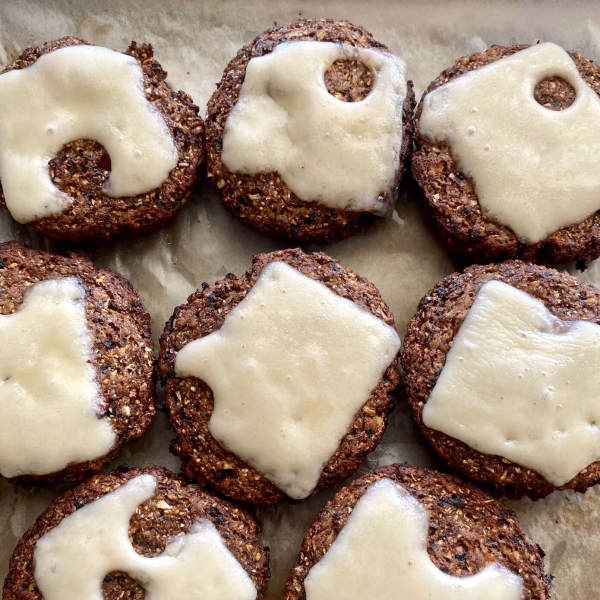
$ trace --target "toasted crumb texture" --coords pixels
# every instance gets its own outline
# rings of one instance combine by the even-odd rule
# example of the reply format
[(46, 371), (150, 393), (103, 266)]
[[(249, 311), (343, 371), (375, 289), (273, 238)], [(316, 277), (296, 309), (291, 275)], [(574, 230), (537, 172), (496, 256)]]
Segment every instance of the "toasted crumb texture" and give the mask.
[[(176, 308), (173, 316), (167, 323), (160, 341), (159, 374), (165, 386), (166, 407), (177, 436), (171, 450), (183, 460), (183, 472), (189, 477), (234, 499), (252, 504), (273, 504), (283, 501), (287, 496), (260, 473), (220, 446), (209, 432), (208, 425), (213, 409), (213, 396), (209, 387), (196, 377), (176, 378), (174, 369), (176, 354), (188, 343), (218, 330), (231, 310), (242, 301), (257, 280), (264, 267), (272, 261), (284, 261), (306, 276), (321, 282), (337, 294), (352, 301), (393, 327), (393, 315), (374, 286), (324, 253), (305, 254), (299, 249), (255, 255), (251, 269), (239, 278), (232, 274), (212, 285), (205, 284), (188, 298), (188, 303)], [(330, 485), (347, 477), (355, 471), (368, 453), (376, 447), (384, 433), (388, 417), (396, 401), (395, 391), (399, 383), (398, 362), (396, 358), (371, 394), (335, 453), (324, 468), (313, 494)]]
[(312, 567), (322, 559), (344, 526), (358, 501), (371, 485), (382, 478), (387, 478), (399, 483), (426, 508), (429, 520), (428, 552), (433, 562), (440, 570), (453, 576), (462, 577), (477, 573), (491, 563), (497, 562), (522, 578), (525, 592), (522, 600), (544, 600), (550, 597), (551, 577), (544, 574), (544, 554), (541, 548), (526, 536), (514, 514), (501, 503), (491, 498), (474, 486), (455, 477), (407, 465), (393, 464), (368, 473), (341, 490), (319, 513), (305, 536), (296, 566), (292, 568), (283, 596), (283, 600), (306, 600), (304, 581)]
[[(208, 175), (220, 190), (224, 205), (248, 225), (268, 235), (299, 241), (318, 240), (333, 241), (350, 237), (361, 230), (376, 218), (372, 213), (331, 209), (317, 202), (308, 202), (298, 199), (276, 172), (248, 176), (230, 173), (221, 160), (225, 122), (238, 100), (248, 63), (253, 58), (269, 54), (281, 43), (293, 41), (317, 41), (341, 43), (362, 48), (371, 48), (390, 52), (386, 46), (378, 42), (363, 28), (345, 21), (325, 20), (302, 20), (264, 32), (250, 44), (242, 48), (228, 65), (216, 90), (209, 102), (206, 120), (206, 131)], [(373, 86), (373, 73), (358, 61), (340, 60), (334, 63), (325, 76), (326, 88), (338, 99), (350, 102), (361, 101)], [(415, 102), (412, 82), (408, 82), (408, 91), (403, 107), (403, 134), (398, 181), (399, 186), (412, 146), (413, 123), (412, 118)]]
[[(152, 467), (145, 469), (130, 469), (123, 466), (107, 475), (98, 475), (56, 499), (40, 517), (19, 542), (10, 560), (8, 577), (4, 582), (2, 600), (39, 600), (43, 598), (37, 587), (34, 575), (33, 557), (37, 541), (78, 509), (112, 492), (133, 478), (146, 474), (152, 475), (157, 482), (157, 494), (140, 506), (130, 521), (129, 536), (135, 550), (143, 556), (152, 557), (160, 555), (170, 541), (177, 536), (188, 533), (199, 519), (209, 519), (218, 530), (226, 546), (249, 575), (258, 592), (257, 600), (263, 600), (270, 574), (268, 550), (261, 547), (257, 537), (259, 526), (254, 517), (247, 511), (227, 501), (212, 495), (176, 476), (163, 467)], [(105, 579), (103, 585), (103, 599), (108, 600), (143, 600), (146, 592), (139, 583), (123, 572), (111, 572)]]
[(452, 470), (473, 480), (496, 494), (516, 498), (527, 496), (533, 499), (545, 497), (557, 489), (571, 489), (581, 492), (600, 482), (600, 462), (593, 463), (562, 487), (556, 488), (537, 472), (518, 465), (500, 456), (484, 454), (445, 434), (425, 426), (422, 417), (423, 409), (440, 375), (453, 342), (481, 286), (489, 280), (500, 280), (531, 295), (541, 301), (553, 315), (565, 321), (584, 320), (600, 324), (600, 291), (593, 286), (581, 283), (573, 276), (553, 269), (516, 261), (510, 261), (497, 265), (475, 266), (449, 276), (433, 288), (421, 301), (415, 315), (409, 323), (404, 341), (401, 361), (405, 373), (404, 384), (408, 401), (416, 421), (427, 439)]
[(324, 74), (324, 81), (328, 92), (339, 100), (346, 102), (358, 102), (364, 100), (372, 90), (374, 83), (374, 75), (369, 67), (357, 60), (343, 59), (337, 59)]
[[(167, 74), (153, 57), (152, 47), (148, 44), (138, 45), (133, 42), (126, 52), (140, 63), (144, 73), (144, 89), (147, 99), (165, 119), (179, 154), (179, 162), (159, 188), (138, 196), (114, 198), (105, 195), (101, 188), (109, 177), (111, 165), (109, 155), (101, 145), (92, 140), (78, 140), (68, 144), (49, 163), (51, 177), (55, 185), (72, 199), (72, 203), (61, 213), (28, 223), (36, 232), (51, 238), (75, 241), (85, 240), (100, 241), (114, 236), (153, 231), (172, 219), (188, 200), (198, 167), (204, 158), (204, 122), (198, 115), (198, 108), (186, 93), (173, 91), (166, 82)], [(60, 48), (89, 43), (78, 38), (66, 37), (25, 50), (22, 55), (2, 72), (25, 68), (34, 63), (41, 56)], [(6, 206), (0, 189), (0, 207)]]
[(116, 457), (123, 445), (140, 437), (148, 428), (155, 413), (154, 403), (155, 377), (153, 346), (150, 329), (150, 317), (130, 283), (119, 274), (106, 270), (97, 270), (86, 257), (73, 253), (65, 257), (33, 250), (18, 242), (0, 243), (0, 314), (8, 315), (18, 311), (28, 289), (41, 281), (66, 277), (76, 277), (86, 291), (85, 306), (88, 330), (92, 340), (93, 365), (104, 402), (101, 408), (117, 436), (116, 444), (109, 454), (88, 462), (71, 465), (57, 473), (40, 476), (24, 476), (15, 479), (26, 483), (76, 482), (96, 472)]
[[(449, 147), (445, 144), (432, 144), (418, 134), (418, 126), (423, 104), (421, 99), (415, 117), (415, 149), (412, 160), (413, 173), (423, 192), (428, 210), (433, 218), (441, 235), (451, 252), (467, 262), (486, 263), (518, 258), (531, 262), (554, 264), (573, 261), (590, 261), (600, 256), (600, 213), (595, 213), (580, 223), (563, 228), (536, 244), (522, 244), (511, 229), (487, 219), (483, 216), (472, 180), (461, 173)], [(489, 64), (525, 49), (528, 45), (517, 45), (509, 47), (493, 46), (485, 51), (461, 58), (430, 84), (424, 95), (465, 73)], [(571, 105), (574, 99), (574, 89), (560, 78), (550, 78), (542, 81), (535, 89), (535, 99), (546, 107), (555, 110), (561, 110)], [(584, 80), (600, 96), (600, 69), (595, 63), (575, 53), (569, 53)]]

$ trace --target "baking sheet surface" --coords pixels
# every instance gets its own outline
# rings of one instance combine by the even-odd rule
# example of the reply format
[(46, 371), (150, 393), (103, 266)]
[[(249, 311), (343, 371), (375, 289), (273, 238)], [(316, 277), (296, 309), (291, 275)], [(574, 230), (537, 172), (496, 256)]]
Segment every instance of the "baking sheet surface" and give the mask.
[[(131, 40), (152, 43), (157, 58), (167, 70), (172, 86), (190, 93), (204, 114), (207, 100), (227, 63), (239, 48), (267, 28), (300, 18), (343, 18), (364, 26), (406, 61), (418, 97), (426, 85), (457, 58), (495, 44), (534, 43), (540, 40), (555, 42), (600, 61), (600, 5), (589, 2), (433, 2), (373, 0), (248, 1), (216, 0), (209, 2), (147, 0), (76, 2), (65, 0), (0, 0), (0, 65), (5, 65), (27, 47), (70, 34), (116, 50), (124, 50)], [(155, 341), (174, 308), (204, 281), (212, 282), (230, 272), (240, 275), (249, 267), (252, 254), (285, 247), (245, 228), (223, 210), (213, 189), (202, 178), (192, 200), (171, 225), (153, 235), (83, 247), (98, 266), (107, 266), (130, 278), (151, 313)], [(419, 203), (417, 190), (410, 182), (405, 185), (392, 218), (347, 241), (336, 244), (312, 244), (304, 249), (325, 251), (375, 283), (392, 308), (401, 336), (421, 296), (455, 267), (433, 233)], [(547, 570), (555, 575), (553, 598), (557, 600), (595, 600), (600, 556), (600, 491), (597, 487), (582, 495), (558, 492), (542, 502), (510, 502), (528, 532), (547, 552)], [(279, 599), (289, 568), (294, 564), (302, 536), (317, 511), (335, 492), (331, 490), (300, 504), (260, 510), (264, 543), (271, 547), (272, 581), (267, 600)], [(51, 489), (23, 490), (4, 482), (0, 482), (0, 576), (3, 580), (14, 544), (58, 492)], [(382, 445), (366, 460), (359, 473), (397, 461), (435, 467), (436, 461), (417, 433), (402, 401), (393, 415)], [(158, 463), (178, 471), (179, 461), (167, 452), (172, 433), (163, 415), (158, 416), (145, 438), (124, 449), (115, 464), (146, 465)], [(0, 241), (20, 239), (40, 248), (55, 250), (62, 247), (31, 235), (3, 212), (0, 216)], [(594, 264), (580, 277), (588, 282), (600, 284), (600, 264)]]

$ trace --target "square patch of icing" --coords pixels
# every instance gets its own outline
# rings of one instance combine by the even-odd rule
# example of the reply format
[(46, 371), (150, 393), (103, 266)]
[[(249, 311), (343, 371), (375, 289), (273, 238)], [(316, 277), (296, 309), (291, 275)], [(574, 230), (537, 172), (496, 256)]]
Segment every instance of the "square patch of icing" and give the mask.
[(349, 300), (339, 296), (322, 284), (304, 275), (284, 262), (276, 261), (266, 266), (248, 294), (227, 316), (221, 329), (187, 344), (176, 356), (175, 370), (178, 377), (198, 377), (209, 385), (214, 395), (214, 410), (209, 422), (210, 433), (223, 446), (260, 472), (289, 496), (296, 499), (306, 498), (315, 487), (325, 465), (335, 452), (356, 416), (398, 352), (400, 343), (396, 330)]
[(500, 281), (493, 280), (482, 286), (454, 340), (439, 378), (423, 410), (423, 421), (426, 426), (456, 438), (479, 452), (504, 457), (522, 466), (535, 470), (556, 486), (564, 485), (593, 462), (600, 459), (600, 339), (600, 326), (588, 321), (563, 322), (551, 314), (542, 302), (526, 293)]

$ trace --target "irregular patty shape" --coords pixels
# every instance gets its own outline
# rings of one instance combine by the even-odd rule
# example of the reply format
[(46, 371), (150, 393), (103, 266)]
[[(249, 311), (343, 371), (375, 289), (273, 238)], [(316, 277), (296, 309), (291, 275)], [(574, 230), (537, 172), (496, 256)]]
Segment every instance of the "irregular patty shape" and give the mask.
[(360, 600), (367, 598), (374, 600), (429, 600), (436, 598), (453, 600), (523, 600), (522, 578), (494, 562), (477, 573), (466, 577), (452, 576), (437, 568), (427, 553), (427, 539), (429, 528), (429, 519), (424, 506), (401, 486), (386, 477), (373, 483), (358, 501), (347, 522), (323, 558), (310, 571), (305, 580), (306, 600)]
[[(432, 564), (447, 576), (440, 580), (459, 578), (467, 583), (476, 574), (480, 575), (489, 566), (495, 564), (497, 569), (504, 569), (521, 579), (522, 589), (521, 600), (546, 600), (550, 597), (551, 577), (544, 574), (544, 554), (540, 547), (527, 537), (512, 512), (501, 503), (492, 499), (475, 486), (455, 477), (407, 465), (393, 464), (364, 475), (341, 490), (318, 514), (304, 538), (297, 563), (292, 569), (283, 596), (283, 600), (311, 600), (311, 577), (320, 571), (319, 565), (326, 564), (328, 553), (336, 546), (345, 545), (348, 531), (347, 527), (357, 509), (363, 512), (358, 503), (377, 483), (386, 481), (403, 490), (402, 497), (410, 496), (410, 511), (421, 520), (425, 511), (430, 526), (421, 530), (425, 533), (427, 553)], [(385, 573), (378, 573), (378, 567), (372, 553), (356, 568), (363, 571), (365, 578), (361, 585), (377, 587), (381, 584), (373, 579), (375, 573), (390, 582), (397, 576), (394, 572), (415, 568), (417, 559), (412, 557), (413, 566), (396, 562)], [(388, 585), (384, 590), (386, 598), (392, 598), (406, 590), (403, 586)], [(378, 505), (385, 515), (397, 503), (396, 497), (391, 504)], [(377, 506), (371, 504), (367, 514), (377, 521), (378, 513)], [(344, 582), (340, 581), (333, 598), (347, 589)], [(393, 560), (396, 555), (390, 554), (383, 561)], [(393, 540), (394, 545), (403, 543), (401, 538)], [(489, 599), (484, 589), (482, 598)]]
[(188, 598), (192, 600), (255, 600), (257, 592), (249, 576), (224, 544), (221, 536), (211, 520), (203, 519), (196, 522), (189, 533), (176, 537), (169, 542), (163, 553), (155, 557), (145, 557), (136, 552), (129, 538), (129, 523), (139, 506), (156, 495), (157, 481), (150, 473), (132, 479), (117, 489), (86, 505), (64, 519), (53, 529), (42, 536), (35, 545), (34, 558), (36, 583), (45, 600), (103, 600), (102, 585), (106, 575), (116, 570), (124, 572), (143, 584), (149, 598), (156, 600)]
[(482, 286), (454, 341), (441, 374), (423, 411), (423, 421), (426, 426), (452, 436), (481, 452), (500, 456), (537, 471), (556, 487), (565, 485), (581, 471), (600, 458), (600, 431), (596, 425), (600, 420), (600, 326), (586, 321), (565, 322), (555, 318), (539, 300), (500, 281), (490, 281)]
[[(178, 544), (173, 542), (189, 540), (198, 524), (205, 526), (207, 531), (216, 529), (224, 546), (252, 581), (257, 600), (264, 600), (269, 577), (268, 550), (261, 547), (257, 537), (259, 526), (255, 518), (247, 511), (229, 502), (210, 494), (161, 467), (142, 469), (120, 468), (106, 475), (96, 475), (83, 484), (59, 496), (38, 519), (18, 543), (10, 562), (8, 576), (4, 584), (3, 600), (42, 600), (43, 596), (36, 582), (34, 556), (38, 542), (68, 521), (70, 517), (76, 518), (77, 512), (92, 505), (137, 479), (151, 477), (155, 483), (154, 494), (146, 488), (146, 500), (139, 496), (141, 503), (135, 510), (127, 526), (130, 551), (136, 553), (144, 566), (153, 560), (167, 570), (177, 559)], [(108, 574), (102, 583), (102, 595), (105, 600), (144, 600), (148, 595), (142, 584), (123, 571), (115, 570)], [(163, 555), (168, 545), (173, 551), (173, 556)], [(193, 564), (198, 571), (202, 570), (202, 565)], [(95, 568), (92, 564), (85, 568)]]
[[(510, 228), (523, 243), (533, 244), (543, 240), (560, 229), (584, 220), (600, 208), (600, 174), (596, 173), (600, 157), (600, 98), (588, 87), (568, 53), (555, 44), (543, 43), (526, 49), (463, 75), (432, 91), (425, 96), (419, 123), (419, 133), (432, 143), (447, 143), (462, 172), (472, 179), (482, 212), (486, 217)], [(558, 76), (575, 86), (577, 97), (573, 105), (562, 111), (550, 110), (537, 102), (534, 93), (536, 84), (549, 75)]]
[[(325, 42), (307, 41), (279, 44), (271, 54), (252, 59), (248, 65), (239, 100), (225, 123), (222, 160), (230, 172), (249, 175), (276, 171), (297, 197), (306, 202), (314, 201), (334, 209), (366, 211), (382, 216), (390, 214), (397, 196), (397, 177), (402, 136), (402, 105), (406, 96), (405, 64), (390, 53)], [(342, 102), (323, 86), (325, 71), (339, 59), (352, 60), (368, 66), (374, 73), (374, 85), (368, 96), (360, 102)]]
[[(97, 270), (84, 256), (73, 253), (63, 256), (33, 250), (18, 242), (7, 242), (0, 245), (0, 315), (10, 316), (22, 309), (27, 293), (38, 285), (76, 279), (83, 292), (82, 302), (85, 309), (85, 327), (90, 339), (90, 367), (94, 373), (94, 382), (101, 400), (96, 406), (100, 423), (108, 423), (115, 436), (115, 441), (108, 452), (93, 459), (72, 463), (57, 472), (40, 475), (22, 475), (18, 478), (30, 483), (63, 481), (76, 482), (97, 471), (116, 457), (123, 444), (138, 439), (147, 429), (155, 412), (154, 403), (155, 376), (153, 348), (150, 330), (150, 318), (131, 284), (120, 275), (105, 269)], [(53, 419), (66, 426), (57, 409)], [(75, 439), (79, 433), (70, 431), (64, 435)], [(36, 444), (43, 443), (43, 439), (29, 439)], [(55, 353), (58, 345), (49, 342)], [(58, 354), (49, 360), (58, 358)]]
[[(487, 263), (509, 259), (520, 258), (529, 262), (556, 263), (592, 260), (600, 256), (600, 216), (596, 213), (576, 224), (565, 227), (534, 244), (521, 243), (516, 234), (507, 227), (495, 222), (482, 213), (473, 181), (460, 168), (446, 143), (432, 143), (417, 132), (412, 163), (413, 173), (423, 192), (427, 208), (432, 216), (444, 241), (452, 253), (465, 261)], [(508, 47), (494, 46), (485, 51), (460, 58), (455, 64), (440, 74), (427, 89), (415, 115), (415, 124), (418, 131), (424, 100), (428, 94), (460, 76), (514, 54), (529, 47), (523, 44)], [(542, 104), (541, 108), (560, 112), (573, 103), (574, 89), (560, 78), (548, 77), (538, 83), (533, 91), (534, 97)], [(594, 93), (600, 94), (600, 68), (590, 60), (572, 52), (568, 53), (581, 76)]]
[[(595, 462), (583, 469), (564, 485), (554, 485), (539, 472), (498, 455), (484, 453), (447, 434), (427, 426), (424, 421), (423, 412), (439, 379), (452, 347), (482, 286), (491, 281), (499, 281), (531, 296), (533, 302), (540, 301), (550, 314), (543, 313), (546, 323), (557, 329), (556, 337), (575, 335), (567, 333), (573, 322), (583, 321), (600, 326), (600, 289), (584, 284), (566, 273), (517, 261), (509, 261), (498, 265), (475, 266), (449, 276), (432, 289), (421, 301), (415, 315), (409, 323), (403, 345), (402, 364), (405, 374), (404, 382), (407, 398), (415, 419), (428, 441), (451, 469), (468, 477), (498, 494), (516, 498), (526, 495), (533, 499), (544, 497), (557, 489), (569, 489), (583, 491), (600, 481), (600, 462)], [(552, 390), (544, 390), (544, 399), (531, 399), (533, 409), (540, 408), (541, 412), (555, 408), (553, 416), (560, 427), (568, 416), (563, 416)], [(507, 371), (504, 375), (511, 379), (511, 372), (525, 386), (526, 381), (540, 381), (549, 376), (525, 371), (527, 364), (522, 363), (522, 371)], [(502, 392), (491, 387), (485, 401), (492, 405), (495, 397), (501, 402)], [(536, 439), (543, 433), (539, 414), (535, 422), (523, 425), (530, 428), (540, 425), (540, 429), (532, 432)], [(487, 428), (494, 418), (491, 414), (483, 420), (482, 427)], [(574, 382), (571, 385), (581, 385), (584, 394), (588, 381)], [(586, 436), (592, 432), (589, 422), (584, 422), (583, 427), (588, 429)], [(472, 409), (475, 414), (485, 409), (481, 405)], [(507, 439), (513, 439), (512, 432), (506, 429)], [(554, 357), (549, 367), (556, 368)], [(487, 346), (497, 343), (489, 340)]]
[[(143, 71), (143, 91), (147, 100), (165, 121), (178, 155), (178, 162), (162, 185), (146, 193), (134, 196), (112, 197), (108, 195), (106, 185), (111, 173), (111, 160), (106, 149), (91, 139), (72, 140), (48, 163), (51, 182), (69, 198), (69, 205), (60, 213), (32, 221), (27, 224), (35, 231), (54, 239), (100, 241), (116, 236), (152, 231), (162, 226), (172, 219), (188, 200), (192, 186), (196, 180), (197, 170), (204, 157), (204, 122), (198, 115), (198, 109), (186, 93), (173, 91), (166, 82), (167, 74), (153, 56), (152, 46), (145, 44), (138, 46), (134, 41), (125, 53), (136, 61)], [(42, 56), (62, 48), (88, 44), (83, 40), (71, 36), (24, 50), (18, 59), (4, 70), (4, 74), (31, 66)], [(4, 196), (0, 192), (0, 207), (6, 207)]]
[(28, 68), (11, 70), (0, 75), (0, 99), (3, 109), (0, 119), (0, 177), (7, 207), (17, 221), (25, 223), (61, 212), (72, 200), (55, 186), (49, 176), (48, 163), (68, 143), (78, 139), (91, 139), (102, 144), (109, 152), (112, 170), (104, 189), (109, 196), (133, 196), (148, 192), (161, 186), (177, 163), (178, 155), (164, 118), (146, 99), (143, 89), (143, 70), (135, 58), (103, 48), (85, 45), (77, 45), (58, 49), (42, 56)]
[(267, 265), (244, 300), (229, 313), (220, 329), (183, 347), (176, 357), (175, 370), (177, 377), (196, 377), (208, 384), (214, 395), (214, 409), (209, 422), (209, 431), (222, 446), (244, 460), (293, 499), (308, 497), (316, 486), (324, 465), (330, 460), (355, 417), (398, 353), (400, 341), (395, 329), (347, 299), (340, 297), (321, 283), (306, 276), (282, 261), (274, 261)]
[[(209, 101), (206, 120), (208, 175), (219, 189), (224, 205), (245, 223), (268, 235), (300, 241), (315, 239), (334, 241), (354, 235), (374, 220), (373, 214), (366, 212), (332, 209), (315, 202), (306, 202), (298, 198), (275, 171), (254, 176), (231, 173), (223, 163), (222, 156), (225, 125), (239, 99), (248, 64), (254, 58), (269, 55), (279, 44), (291, 42), (319, 41), (390, 52), (385, 46), (377, 41), (364, 29), (344, 21), (326, 20), (301, 20), (265, 32), (239, 51), (227, 67), (216, 91)], [(364, 99), (374, 80), (370, 69), (366, 69), (359, 61), (335, 61), (325, 75), (324, 85), (336, 98), (345, 100), (347, 104)], [(414, 96), (411, 82), (407, 82), (407, 91), (402, 108), (402, 140), (396, 186), (400, 184), (405, 164), (412, 147)], [(383, 205), (389, 201), (382, 198)]]
[(97, 375), (92, 365), (92, 341), (87, 326), (84, 300), (86, 292), (76, 278), (65, 278), (37, 283), (29, 289), (19, 310), (12, 314), (0, 316), (0, 459), (0, 474), (6, 477), (25, 475), (48, 475), (62, 470), (72, 464), (96, 459), (109, 453), (115, 445), (116, 435), (100, 408), (104, 402), (96, 382)]
[[(264, 268), (275, 261), (282, 261), (303, 275), (323, 284), (337, 295), (354, 303), (389, 326), (395, 327), (392, 315), (376, 288), (370, 283), (323, 253), (305, 254), (298, 249), (258, 255), (254, 258), (252, 268), (240, 278), (230, 275), (212, 286), (206, 284), (188, 299), (188, 303), (177, 308), (162, 334), (159, 364), (160, 376), (165, 385), (166, 407), (177, 436), (172, 450), (182, 458), (184, 473), (230, 497), (254, 504), (273, 504), (283, 501), (287, 496), (261, 473), (222, 446), (211, 434), (208, 425), (214, 409), (213, 392), (205, 382), (195, 377), (176, 377), (175, 362), (178, 354), (187, 344), (216, 332), (223, 326), (226, 317), (252, 290)], [(389, 414), (395, 404), (395, 390), (399, 381), (397, 360), (394, 356), (370, 394), (365, 389), (364, 402), (355, 415), (337, 449), (322, 469), (313, 494), (327, 486), (348, 476), (359, 466), (368, 452), (375, 448), (384, 433)]]

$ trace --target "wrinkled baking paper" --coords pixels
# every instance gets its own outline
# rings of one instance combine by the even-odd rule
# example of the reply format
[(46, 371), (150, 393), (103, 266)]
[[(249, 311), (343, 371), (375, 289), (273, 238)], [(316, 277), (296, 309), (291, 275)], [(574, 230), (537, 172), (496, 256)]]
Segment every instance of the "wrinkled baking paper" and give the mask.
[[(132, 39), (153, 44), (157, 58), (168, 71), (171, 85), (189, 92), (204, 113), (206, 104), (229, 59), (264, 29), (302, 17), (347, 19), (365, 27), (406, 61), (418, 96), (429, 82), (457, 58), (495, 44), (534, 43), (541, 39), (555, 42), (595, 60), (600, 60), (600, 6), (575, 0), (563, 4), (546, 2), (401, 2), (348, 0), (268, 1), (219, 0), (200, 2), (147, 0), (76, 2), (65, 0), (0, 0), (0, 64), (7, 64), (28, 46), (72, 34), (117, 50), (124, 50)], [(253, 254), (284, 248), (284, 244), (250, 231), (225, 212), (212, 188), (202, 178), (192, 201), (169, 226), (152, 235), (84, 247), (97, 265), (113, 268), (131, 280), (151, 313), (155, 341), (174, 308), (204, 281), (213, 282), (231, 272), (240, 275), (248, 268)], [(415, 185), (406, 182), (392, 218), (343, 243), (309, 245), (306, 250), (324, 250), (375, 283), (392, 308), (401, 336), (421, 296), (455, 267), (427, 222)], [(600, 554), (600, 487), (583, 494), (557, 493), (544, 500), (510, 502), (528, 532), (547, 552), (547, 569), (555, 575), (554, 600), (595, 600), (598, 596), (596, 583)], [(278, 599), (304, 533), (318, 510), (334, 495), (335, 488), (304, 502), (258, 511), (263, 526), (262, 541), (271, 548), (272, 580), (267, 599)], [(15, 543), (59, 490), (47, 489), (26, 490), (0, 482), (0, 575), (3, 579)], [(392, 416), (385, 438), (357, 474), (397, 461), (435, 467), (435, 458), (413, 426), (409, 413), (402, 400)], [(158, 463), (177, 471), (180, 462), (167, 451), (173, 435), (163, 415), (159, 415), (142, 441), (125, 448), (115, 463), (145, 466)], [(62, 247), (34, 236), (3, 212), (0, 216), (0, 240), (20, 239), (40, 248), (57, 250)], [(583, 280), (600, 284), (600, 263), (579, 275)]]

